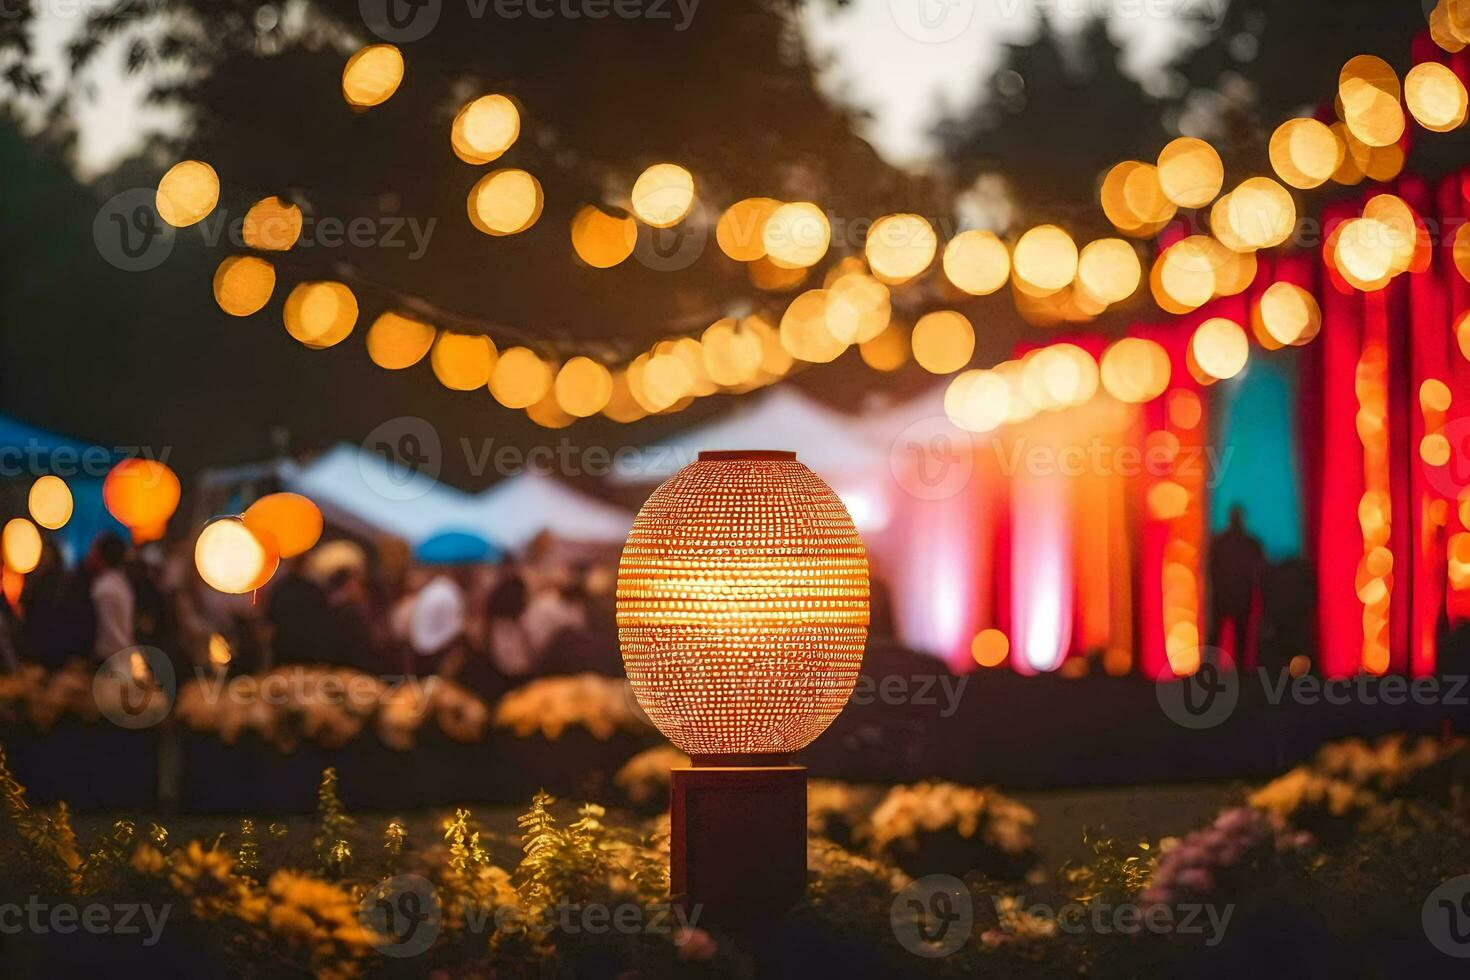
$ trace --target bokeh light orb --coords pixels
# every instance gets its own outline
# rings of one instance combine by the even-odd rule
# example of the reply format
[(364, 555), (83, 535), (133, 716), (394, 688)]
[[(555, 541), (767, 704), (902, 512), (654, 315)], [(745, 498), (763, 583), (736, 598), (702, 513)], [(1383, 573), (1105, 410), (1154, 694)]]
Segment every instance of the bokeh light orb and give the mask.
[(1100, 377), (1103, 388), (1114, 398), (1125, 403), (1140, 404), (1157, 398), (1167, 389), (1171, 376), (1171, 366), (1168, 352), (1157, 342), (1144, 338), (1123, 338), (1110, 345), (1102, 356), (1100, 367)]
[(300, 207), (274, 196), (259, 200), (248, 210), (242, 225), (242, 232), (245, 244), (251, 248), (264, 251), (289, 251), (299, 240), (303, 226), (303, 215)]
[(249, 528), (240, 518), (226, 517), (214, 520), (201, 531), (195, 545), (195, 566), (204, 582), (217, 591), (228, 594), (246, 594), (259, 590), (270, 578), (280, 562), (274, 541), (267, 534), (259, 534)]
[(259, 311), (269, 302), (274, 290), (276, 279), (275, 269), (270, 262), (255, 256), (230, 256), (222, 261), (214, 274), (212, 286), (215, 299), (221, 310), (234, 317), (247, 317)]
[(360, 108), (372, 107), (387, 101), (397, 90), (403, 79), (405, 66), (401, 51), (392, 44), (376, 44), (362, 47), (350, 57), (344, 68), (342, 76), (342, 93), (348, 104)]
[(571, 227), (571, 241), (578, 258), (593, 268), (602, 269), (614, 267), (627, 259), (633, 252), (637, 242), (637, 226), (633, 217), (620, 209), (607, 209), (591, 204), (582, 207), (574, 217)]
[(339, 343), (352, 333), (358, 317), (358, 303), (351, 289), (342, 283), (333, 281), (312, 281), (298, 284), (288, 295), (283, 312), (283, 319), (288, 333), (296, 340), (309, 348), (317, 350), (329, 348)]
[(521, 127), (520, 113), (513, 101), (504, 95), (490, 94), (471, 101), (460, 109), (451, 125), (451, 146), (455, 154), (466, 163), (480, 165), (491, 162), (505, 153), (518, 139)]
[(1031, 229), (1024, 233), (1014, 248), (1012, 259), (1014, 271), (1017, 277), (1041, 292), (1056, 292), (1071, 284), (1075, 278), (1079, 256), (1075, 242), (1067, 232), (1055, 225), (1043, 225)]
[(1157, 182), (1165, 197), (1176, 206), (1186, 208), (1201, 208), (1211, 203), (1220, 192), (1224, 178), (1224, 167), (1218, 153), (1209, 143), (1193, 137), (1181, 137), (1168, 143), (1158, 157)]
[(1276, 181), (1266, 177), (1254, 177), (1243, 182), (1229, 194), (1226, 217), (1230, 231), (1246, 251), (1274, 247), (1287, 241), (1295, 227), (1297, 214), (1294, 201), (1290, 193)]
[(155, 197), (156, 208), (161, 218), (170, 225), (180, 228), (190, 226), (206, 218), (217, 206), (220, 190), (220, 182), (215, 170), (207, 163), (196, 160), (186, 160), (178, 163), (168, 170), (160, 181)]
[(911, 338), (914, 359), (925, 370), (935, 374), (950, 374), (966, 366), (973, 354), (975, 345), (974, 330), (969, 320), (956, 311), (942, 310), (923, 315), (914, 325)]
[(544, 195), (539, 181), (527, 171), (514, 168), (495, 170), (481, 178), (472, 188), (468, 197), (468, 214), (473, 227), (485, 234), (497, 237), (518, 234), (530, 228), (540, 218), (544, 205)]
[(1011, 389), (1007, 379), (993, 371), (983, 370), (970, 370), (958, 374), (950, 383), (945, 392), (944, 405), (946, 416), (957, 427), (976, 434), (989, 432), (1006, 423), (1011, 412)]
[(772, 213), (762, 228), (762, 244), (769, 259), (778, 266), (802, 269), (812, 266), (826, 254), (830, 243), (830, 225), (826, 216), (818, 206), (809, 202), (784, 203)]
[(668, 228), (682, 221), (689, 213), (695, 201), (695, 187), (692, 175), (687, 169), (673, 163), (660, 163), (646, 168), (636, 180), (631, 191), (631, 205), (633, 213), (646, 224), (655, 228)]
[(444, 388), (457, 391), (471, 391), (486, 387), (490, 383), (493, 371), (497, 365), (497, 350), (492, 340), (486, 335), (442, 331), (434, 342), (430, 355), (431, 370)]
[(1253, 311), (1253, 320), (1258, 336), (1263, 333), (1278, 346), (1299, 346), (1310, 342), (1320, 332), (1322, 315), (1317, 299), (1307, 290), (1289, 282), (1275, 282), (1263, 292)]
[(888, 325), (891, 314), (891, 302), (889, 288), (874, 277), (858, 273), (839, 276), (826, 290), (827, 296), (826, 316), (828, 328), (835, 338), (845, 343), (862, 343), (877, 337)]
[(1133, 295), (1140, 285), (1142, 274), (1141, 264), (1135, 248), (1123, 239), (1106, 238), (1091, 242), (1081, 250), (1078, 261), (1077, 283), (1099, 300), (1109, 305), (1120, 302)]
[(42, 539), (39, 529), (28, 518), (16, 517), (8, 521), (0, 533), (0, 555), (6, 568), (21, 575), (29, 574), (38, 567), (43, 551)]
[(590, 417), (603, 410), (611, 398), (613, 385), (611, 372), (602, 364), (585, 356), (577, 356), (568, 360), (557, 373), (554, 382), (554, 390), (557, 404), (569, 415), (578, 418)]
[(249, 506), (242, 517), (242, 521), (260, 540), (272, 540), (281, 558), (291, 558), (305, 553), (317, 545), (323, 530), (323, 517), (317, 505), (307, 497), (292, 492), (281, 492), (263, 496)]
[(793, 358), (814, 363), (826, 363), (834, 360), (846, 350), (849, 344), (833, 335), (827, 321), (827, 292), (819, 288), (801, 293), (787, 308), (780, 323), (780, 339), (782, 345)]
[(733, 260), (752, 263), (766, 255), (763, 237), (765, 223), (782, 203), (772, 198), (757, 197), (743, 199), (730, 206), (721, 216), (716, 226), (716, 241), (723, 253)]
[(1244, 330), (1235, 322), (1226, 318), (1216, 317), (1207, 320), (1200, 324), (1191, 337), (1189, 351), (1193, 361), (1209, 380), (1227, 380), (1236, 376), (1245, 368), (1249, 355), (1249, 342)]
[(65, 481), (56, 475), (48, 474), (40, 477), (33, 483), (28, 493), (28, 509), (31, 517), (39, 526), (48, 530), (59, 530), (70, 520), (74, 507), (73, 495)]
[(877, 219), (869, 229), (865, 241), (864, 250), (868, 265), (875, 275), (886, 282), (897, 283), (906, 281), (922, 274), (932, 264), (937, 248), (937, 237), (929, 221), (917, 214), (891, 214)]
[(754, 331), (746, 328), (733, 318), (721, 318), (704, 331), (700, 341), (705, 370), (712, 381), (720, 385), (730, 387), (744, 385), (754, 381), (760, 371), (763, 354), (760, 336)]
[(1286, 121), (1274, 131), (1269, 144), (1269, 156), (1273, 169), (1286, 184), (1299, 189), (1313, 189), (1325, 183), (1341, 168), (1347, 148), (1329, 126), (1320, 121), (1310, 118), (1295, 118)]
[(1010, 254), (1004, 242), (993, 233), (983, 230), (968, 230), (954, 237), (947, 245), (943, 254), (942, 265), (946, 278), (957, 288), (972, 295), (989, 295), (1001, 289), (1010, 278), (1011, 266)]
[(538, 402), (551, 391), (554, 381), (553, 367), (545, 362), (534, 350), (521, 346), (507, 349), (499, 355), (489, 380), (490, 393), (505, 408), (524, 409)]
[(132, 531), (135, 541), (150, 540), (161, 537), (167, 523), (177, 508), (181, 495), (181, 485), (176, 474), (164, 462), (132, 456), (119, 462), (108, 472), (103, 484), (103, 498), (106, 509), (115, 519)]
[(1418, 124), (1433, 132), (1444, 133), (1453, 131), (1465, 123), (1470, 99), (1465, 86), (1449, 66), (1434, 62), (1424, 62), (1411, 69), (1404, 80), (1404, 97), (1409, 110)]
[(805, 747), (830, 724), (850, 697), (861, 665), (868, 621), (868, 568), (865, 550), (851, 518), (837, 494), (790, 453), (705, 453), (653, 492), (637, 516), (619, 564), (617, 591), (618, 632), (627, 676), (638, 701), (655, 725), (680, 749), (692, 755), (785, 755)]
[(428, 323), (391, 311), (381, 313), (369, 328), (366, 339), (366, 346), (370, 359), (378, 366), (387, 370), (403, 370), (420, 362), (429, 352), (436, 338), (436, 329)]

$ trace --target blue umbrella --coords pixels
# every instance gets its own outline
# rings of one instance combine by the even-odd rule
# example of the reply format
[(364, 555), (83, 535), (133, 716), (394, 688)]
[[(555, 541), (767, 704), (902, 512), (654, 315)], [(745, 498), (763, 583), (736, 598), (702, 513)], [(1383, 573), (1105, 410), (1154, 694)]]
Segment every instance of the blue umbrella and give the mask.
[(452, 565), (495, 561), (501, 558), (504, 552), (501, 548), (474, 532), (461, 530), (448, 530), (439, 532), (422, 541), (415, 549), (414, 557), (419, 563), (435, 565)]

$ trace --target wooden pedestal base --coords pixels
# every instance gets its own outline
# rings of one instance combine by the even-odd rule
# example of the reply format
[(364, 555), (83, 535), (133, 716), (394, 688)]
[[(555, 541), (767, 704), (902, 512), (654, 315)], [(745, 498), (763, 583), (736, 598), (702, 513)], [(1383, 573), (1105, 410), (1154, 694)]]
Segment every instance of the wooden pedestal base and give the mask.
[(726, 927), (757, 925), (777, 919), (806, 895), (806, 769), (800, 766), (696, 766), (671, 770), (671, 891), (689, 910), (699, 908), (701, 919)]

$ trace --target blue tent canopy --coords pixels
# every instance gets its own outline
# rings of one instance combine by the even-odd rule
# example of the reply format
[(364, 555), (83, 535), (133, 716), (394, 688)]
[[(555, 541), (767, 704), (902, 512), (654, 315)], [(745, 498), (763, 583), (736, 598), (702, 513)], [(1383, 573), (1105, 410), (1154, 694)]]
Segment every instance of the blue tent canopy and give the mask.
[(435, 565), (465, 564), (497, 561), (504, 555), (503, 550), (474, 532), (463, 530), (446, 530), (434, 534), (415, 547), (414, 557), (419, 563)]
[[(25, 488), (40, 475), (53, 474), (66, 481), (74, 497), (74, 512), (67, 525), (53, 533), (68, 560), (75, 561), (84, 555), (97, 535), (105, 531), (126, 534), (126, 529), (106, 512), (102, 496), (102, 486), (107, 472), (120, 457), (118, 453), (101, 446), (48, 431), (0, 414), (0, 482), (21, 484)], [(20, 507), (25, 508), (22, 494)]]

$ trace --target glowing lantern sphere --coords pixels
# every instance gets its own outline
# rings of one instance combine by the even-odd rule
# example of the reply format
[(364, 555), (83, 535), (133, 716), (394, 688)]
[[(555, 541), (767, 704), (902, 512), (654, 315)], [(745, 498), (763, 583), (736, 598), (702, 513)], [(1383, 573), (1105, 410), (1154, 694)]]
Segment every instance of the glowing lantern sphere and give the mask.
[(242, 228), (245, 244), (252, 248), (265, 251), (288, 251), (296, 244), (302, 231), (303, 217), (301, 209), (293, 204), (288, 204), (278, 197), (269, 197), (256, 202), (246, 214)]
[(150, 540), (161, 536), (166, 525), (178, 506), (181, 494), (181, 487), (178, 478), (169, 467), (160, 462), (135, 457), (120, 461), (109, 472), (103, 483), (103, 500), (109, 513), (132, 531), (135, 541)]
[(981, 230), (972, 230), (961, 233), (950, 241), (944, 251), (942, 264), (945, 275), (954, 286), (972, 295), (987, 295), (995, 292), (1005, 285), (1010, 276), (1011, 262), (1009, 253), (1004, 243), (993, 233)]
[(72, 493), (63, 479), (53, 475), (43, 475), (34, 482), (28, 494), (28, 508), (33, 520), (44, 529), (57, 530), (64, 526), (72, 516), (74, 504)]
[(345, 100), (351, 105), (362, 108), (376, 106), (388, 100), (396, 91), (402, 81), (404, 73), (404, 59), (398, 48), (390, 44), (376, 44), (361, 48), (351, 56), (344, 68), (342, 79), (342, 89)]
[(830, 243), (830, 224), (825, 214), (815, 204), (808, 202), (796, 202), (782, 205), (771, 214), (762, 228), (762, 244), (769, 259), (778, 266), (803, 269), (812, 266), (826, 254)]
[(279, 555), (273, 540), (252, 530), (239, 518), (227, 517), (215, 520), (204, 528), (196, 542), (195, 555), (196, 568), (207, 585), (225, 594), (244, 594), (256, 591), (270, 579), (279, 563)]
[(288, 295), (283, 312), (284, 323), (289, 334), (303, 345), (316, 350), (325, 349), (341, 342), (352, 332), (358, 317), (358, 306), (355, 294), (344, 284), (332, 280), (299, 283)]
[(520, 133), (521, 124), (519, 111), (511, 100), (503, 95), (493, 94), (480, 97), (461, 108), (451, 125), (451, 143), (453, 151), (462, 160), (475, 166), (494, 161), (514, 144)]
[(185, 160), (173, 166), (161, 179), (156, 194), (155, 202), (158, 213), (168, 224), (180, 228), (192, 225), (206, 217), (213, 211), (218, 202), (220, 187), (218, 176), (209, 164), (195, 160)]
[(622, 655), (630, 684), (649, 718), (677, 747), (695, 756), (783, 756), (805, 747), (835, 719), (852, 692), (862, 660), (868, 617), (868, 567), (864, 546), (840, 497), (789, 452), (706, 453), (657, 489), (638, 514), (618, 566), (617, 615)]
[(937, 238), (931, 224), (921, 216), (914, 214), (893, 214), (878, 219), (869, 230), (865, 242), (865, 256), (873, 273), (888, 282), (903, 282), (924, 272), (933, 261), (937, 247)]
[(243, 317), (252, 315), (264, 307), (272, 295), (276, 280), (274, 267), (266, 260), (253, 256), (231, 256), (223, 260), (216, 271), (213, 280), (213, 291), (217, 303), (223, 311), (232, 316)]
[(533, 175), (523, 170), (510, 168), (493, 171), (475, 184), (468, 197), (468, 214), (471, 222), (480, 232), (497, 237), (517, 234), (531, 227), (540, 217), (544, 204), (543, 188)]
[(17, 517), (8, 521), (0, 535), (0, 554), (7, 569), (22, 575), (29, 574), (38, 566), (42, 555), (42, 538), (35, 524), (25, 518)]
[(990, 628), (981, 631), (973, 638), (971, 646), (972, 656), (981, 667), (996, 667), (1003, 664), (1009, 654), (1010, 646), (1008, 637), (999, 629)]
[(1235, 376), (1245, 367), (1249, 356), (1249, 342), (1243, 329), (1233, 321), (1223, 318), (1212, 318), (1199, 325), (1191, 339), (1189, 349), (1194, 363), (1209, 379), (1226, 380)]
[(595, 205), (586, 205), (578, 211), (571, 224), (571, 238), (574, 251), (582, 261), (595, 268), (610, 268), (621, 263), (631, 255), (636, 245), (637, 229), (635, 220), (625, 212), (607, 210)]
[(668, 228), (683, 220), (693, 206), (695, 193), (693, 177), (688, 170), (675, 164), (663, 163), (648, 167), (635, 181), (631, 194), (632, 210), (640, 219), (653, 228)]
[(926, 370), (935, 374), (949, 374), (967, 365), (974, 351), (975, 341), (973, 326), (963, 315), (953, 311), (937, 311), (921, 317), (914, 327), (911, 339), (915, 361)]
[(391, 311), (380, 315), (370, 327), (366, 339), (366, 346), (370, 359), (379, 367), (389, 370), (401, 370), (417, 364), (428, 353), (436, 338), (436, 329), (431, 325)]
[(1061, 228), (1051, 225), (1043, 225), (1028, 230), (1016, 244), (1012, 259), (1016, 277), (1043, 293), (1056, 292), (1071, 284), (1076, 276), (1078, 263), (1078, 250), (1071, 236)]
[(585, 356), (576, 356), (567, 361), (557, 373), (554, 383), (555, 400), (562, 410), (572, 417), (583, 418), (597, 414), (606, 406), (611, 398), (613, 385), (611, 372), (603, 365)]
[(1224, 172), (1223, 164), (1218, 154), (1209, 143), (1195, 138), (1181, 137), (1168, 144), (1158, 157), (1157, 179), (1163, 193), (1175, 206), (1187, 208), (1199, 208), (1209, 204), (1219, 193), (1223, 184)]
[(490, 391), (497, 401), (506, 408), (519, 409), (528, 408), (538, 402), (551, 391), (554, 381), (553, 368), (533, 351), (525, 347), (512, 347), (503, 352), (495, 363), (489, 382)]
[(242, 518), (244, 524), (263, 541), (273, 541), (281, 558), (291, 558), (309, 551), (319, 541), (323, 528), (323, 519), (320, 510), (310, 499), (295, 493), (283, 492), (260, 497), (246, 510)]

